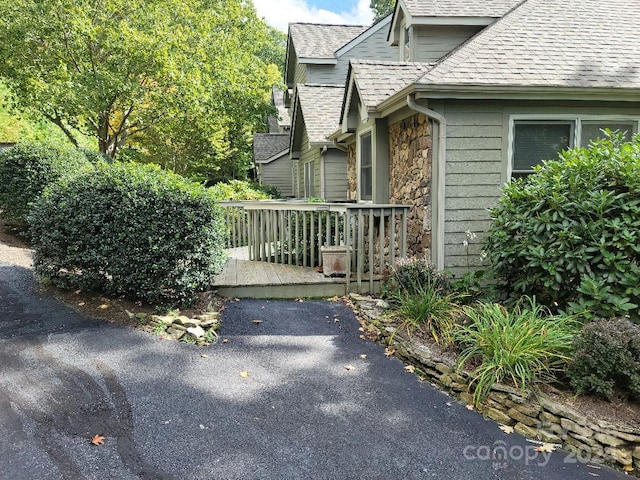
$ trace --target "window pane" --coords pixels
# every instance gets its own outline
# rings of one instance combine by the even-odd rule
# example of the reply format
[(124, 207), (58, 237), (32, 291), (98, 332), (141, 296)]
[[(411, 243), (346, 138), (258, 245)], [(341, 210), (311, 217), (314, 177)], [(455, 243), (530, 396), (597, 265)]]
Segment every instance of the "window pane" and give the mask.
[(372, 200), (372, 141), (371, 132), (360, 136), (360, 198), (364, 200)]
[(581, 146), (586, 147), (593, 140), (604, 138), (603, 129), (607, 128), (613, 131), (617, 130), (624, 133), (624, 137), (625, 141), (630, 141), (633, 134), (633, 123), (615, 123), (603, 121), (599, 122), (586, 122), (582, 122), (582, 127)]
[(528, 171), (532, 170), (534, 166), (540, 163), (544, 160), (552, 160), (557, 158), (560, 151), (572, 146), (572, 138), (573, 122), (555, 123), (550, 123), (516, 123), (514, 131), (514, 143), (513, 166), (513, 171)]

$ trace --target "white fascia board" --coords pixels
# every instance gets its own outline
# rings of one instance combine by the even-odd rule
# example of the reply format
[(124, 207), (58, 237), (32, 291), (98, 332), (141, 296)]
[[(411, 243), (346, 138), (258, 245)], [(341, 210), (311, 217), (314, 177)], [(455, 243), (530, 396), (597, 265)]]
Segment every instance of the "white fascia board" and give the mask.
[[(489, 17), (426, 17), (416, 17), (411, 18), (411, 25), (434, 25), (457, 26), (488, 26), (495, 22), (499, 18)], [(408, 21), (406, 25), (409, 25)]]
[(284, 150), (266, 159), (262, 160), (255, 160), (255, 163), (262, 164), (268, 164), (284, 156), (284, 155), (288, 155), (289, 151), (288, 147), (287, 149)]

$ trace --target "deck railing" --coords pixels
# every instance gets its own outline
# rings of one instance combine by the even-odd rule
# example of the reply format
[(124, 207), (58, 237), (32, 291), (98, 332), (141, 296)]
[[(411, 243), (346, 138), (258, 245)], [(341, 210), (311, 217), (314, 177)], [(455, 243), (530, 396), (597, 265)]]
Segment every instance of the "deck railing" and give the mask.
[(346, 251), (347, 292), (351, 281), (355, 281), (359, 292), (363, 291), (363, 282), (372, 291), (376, 280), (387, 274), (397, 258), (407, 256), (407, 214), (410, 207), (401, 205), (309, 203), (270, 201), (250, 202), (223, 202), (228, 231), (233, 237), (229, 244), (233, 246), (248, 246), (250, 260), (313, 267), (322, 266), (322, 246), (344, 246)]

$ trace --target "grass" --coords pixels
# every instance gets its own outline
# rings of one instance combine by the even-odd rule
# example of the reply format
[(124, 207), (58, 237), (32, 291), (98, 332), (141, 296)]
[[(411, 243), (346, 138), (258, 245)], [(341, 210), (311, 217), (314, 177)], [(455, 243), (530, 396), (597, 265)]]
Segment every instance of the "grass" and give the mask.
[(479, 362), (479, 366), (475, 368), (471, 374), (474, 399), (478, 405), (487, 397), (493, 384), (497, 383), (510, 382), (522, 390), (531, 389), (535, 384), (553, 379), (553, 373), (562, 369), (571, 356), (573, 337), (580, 327), (574, 316), (551, 316), (545, 308), (537, 304), (534, 299), (524, 298), (510, 310), (499, 304), (491, 303), (479, 303), (472, 307), (463, 307), (468, 320), (464, 325), (459, 325), (454, 328), (453, 336), (456, 342), (462, 349), (458, 361), (459, 367), (473, 359)]

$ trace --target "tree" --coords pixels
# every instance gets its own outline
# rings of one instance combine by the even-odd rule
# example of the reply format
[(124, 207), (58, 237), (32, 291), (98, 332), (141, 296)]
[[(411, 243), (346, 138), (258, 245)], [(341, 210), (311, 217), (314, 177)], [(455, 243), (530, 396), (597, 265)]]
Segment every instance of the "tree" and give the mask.
[(271, 85), (279, 80), (277, 70), (268, 66), (276, 55), (264, 47), (274, 38), (269, 27), (256, 17), (252, 4), (238, 0), (100, 0), (14, 0), (0, 4), (0, 75), (12, 89), (14, 105), (38, 111), (62, 130), (72, 143), (78, 145), (78, 132), (94, 137), (100, 151), (114, 158), (124, 149), (128, 156), (161, 164), (190, 175), (192, 168), (213, 172), (221, 170), (226, 162), (245, 164), (250, 146), (245, 134), (258, 126), (269, 110), (268, 99)]
[(377, 22), (388, 15), (393, 12), (395, 5), (395, 0), (370, 0), (370, 8), (374, 13), (374, 22)]

